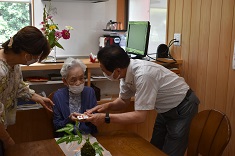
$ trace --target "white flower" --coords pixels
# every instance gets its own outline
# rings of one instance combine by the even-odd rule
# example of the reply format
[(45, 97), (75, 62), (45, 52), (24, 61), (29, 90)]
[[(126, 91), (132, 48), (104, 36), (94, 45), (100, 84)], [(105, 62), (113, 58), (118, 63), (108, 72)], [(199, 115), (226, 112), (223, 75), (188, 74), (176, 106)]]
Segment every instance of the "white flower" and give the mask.
[(71, 26), (66, 26), (64, 27), (68, 30), (72, 30), (75, 29)]

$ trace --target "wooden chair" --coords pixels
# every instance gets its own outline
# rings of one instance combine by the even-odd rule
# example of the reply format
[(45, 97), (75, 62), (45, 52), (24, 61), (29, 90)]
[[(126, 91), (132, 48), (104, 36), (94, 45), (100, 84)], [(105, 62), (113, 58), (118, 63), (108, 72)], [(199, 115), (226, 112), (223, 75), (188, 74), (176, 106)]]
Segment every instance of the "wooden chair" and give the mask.
[[(51, 112), (46, 109), (45, 108), (49, 121), (50, 119), (51, 128), (52, 126), (54, 137), (55, 135), (54, 129), (53, 118), (53, 112)], [(50, 100), (53, 100), (53, 98), (55, 91), (54, 91), (50, 93), (48, 97)]]
[[(49, 120), (50, 118), (53, 122), (53, 112), (51, 112), (47, 110), (46, 110)], [(55, 92), (53, 92), (49, 94), (48, 98), (51, 100), (53, 100), (53, 97)]]
[(190, 129), (189, 137), (189, 141), (187, 153), (188, 156), (198, 156), (199, 154), (202, 156), (221, 156), (230, 139), (231, 135), (231, 127), (230, 122), (227, 116), (223, 113), (219, 111), (215, 110), (211, 109), (213, 110), (205, 110), (201, 112), (200, 112), (193, 118)]

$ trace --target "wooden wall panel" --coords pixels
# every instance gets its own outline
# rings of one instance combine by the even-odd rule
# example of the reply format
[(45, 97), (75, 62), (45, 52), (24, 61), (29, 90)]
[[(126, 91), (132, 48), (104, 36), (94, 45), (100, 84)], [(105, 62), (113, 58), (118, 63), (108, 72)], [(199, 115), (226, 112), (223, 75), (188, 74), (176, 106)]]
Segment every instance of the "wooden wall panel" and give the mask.
[[(228, 156), (235, 155), (235, 151), (233, 147), (235, 143), (235, 135), (233, 135), (233, 131), (235, 131), (235, 112), (234, 114), (235, 106), (235, 71), (231, 67), (235, 41), (235, 0), (186, 0), (180, 1), (177, 5), (175, 0), (169, 2), (169, 20), (167, 32), (169, 41), (171, 36), (175, 33), (178, 33), (181, 29), (182, 41), (181, 48), (178, 48), (176, 53), (175, 47), (172, 47), (175, 58), (183, 60), (181, 74), (189, 85), (193, 88), (200, 99), (201, 103), (199, 108), (199, 112), (205, 109), (216, 109), (225, 113), (230, 120), (232, 129), (232, 136), (228, 145), (223, 154), (223, 156)], [(177, 20), (180, 13), (181, 15), (180, 9), (182, 12), (182, 20)]]
[(228, 86), (226, 83), (220, 83), (228, 80), (228, 77), (229, 67), (231, 67), (231, 65), (224, 62), (229, 62), (230, 58), (230, 46), (231, 42), (232, 27), (233, 21), (229, 19), (233, 13), (233, 10), (234, 0), (225, 0), (227, 1), (223, 1), (222, 10), (220, 38), (219, 51), (218, 57), (219, 55), (218, 64), (218, 69), (217, 84), (215, 104), (218, 109), (224, 112), (226, 111), (226, 105), (221, 105), (222, 103), (226, 103), (227, 101), (227, 96), (226, 98)]
[[(182, 13), (183, 13), (181, 8), (183, 8), (183, 0), (177, 0), (177, 3), (174, 5), (176, 5), (175, 10), (175, 17), (174, 15), (175, 21), (178, 21), (175, 24), (174, 33), (181, 33), (182, 29), (182, 22), (183, 18)], [(177, 58), (181, 57), (180, 56), (181, 46), (171, 46), (173, 47), (171, 51), (172, 56), (176, 57)], [(174, 34), (171, 34), (171, 37), (169, 36), (170, 37), (169, 40), (174, 39)]]
[(197, 68), (198, 52), (197, 54), (199, 47), (198, 49), (199, 43), (199, 33), (195, 33), (195, 32), (199, 32), (200, 24), (200, 12), (201, 0), (192, 0), (192, 10), (191, 21), (191, 29), (190, 40), (189, 45), (190, 43), (189, 56), (189, 61), (191, 65), (189, 66), (188, 73), (189, 73), (188, 77), (188, 81), (191, 85), (190, 86), (194, 91), (196, 88), (197, 75), (194, 73), (197, 73)]
[(141, 137), (145, 138), (148, 138), (149, 136), (148, 132), (150, 128), (150, 123), (148, 119), (149, 118), (149, 114), (148, 112), (147, 119), (146, 118), (145, 122), (138, 124), (137, 125), (137, 135), (138, 133)]
[[(234, 147), (235, 143), (235, 134), (234, 136), (235, 130), (235, 112), (234, 114), (235, 106), (235, 70), (229, 68), (229, 75), (227, 83), (228, 89), (227, 94), (226, 113), (229, 117), (231, 124), (232, 134), (229, 145), (226, 150), (228, 156), (233, 155), (235, 155)], [(233, 21), (233, 25), (231, 37), (232, 37), (230, 43), (230, 49), (231, 53), (230, 54), (229, 65), (233, 64), (232, 63), (232, 60), (235, 43), (235, 3), (233, 6), (234, 10), (232, 15), (231, 16), (233, 15), (233, 18), (230, 18), (228, 19)]]
[[(196, 90), (205, 90), (206, 88), (207, 69), (206, 67), (205, 69), (205, 64), (207, 64), (209, 44), (209, 34), (210, 26), (211, 8), (211, 1), (213, 0), (209, 0), (205, 1), (202, 1), (201, 7), (200, 22), (199, 39), (199, 43), (198, 54), (199, 58), (197, 61), (197, 81)], [(201, 103), (205, 103), (205, 99), (204, 92), (197, 92), (197, 94), (200, 99)], [(203, 109), (205, 108), (205, 105), (200, 105), (200, 108)]]
[(191, 9), (192, 11), (191, 4), (192, 2), (188, 0), (184, 0), (183, 8), (182, 9), (183, 15), (182, 32), (181, 37), (182, 35), (182, 40), (181, 44), (185, 46), (180, 46), (182, 47), (181, 50), (182, 50), (181, 55), (183, 59), (184, 57), (184, 62), (181, 68), (185, 70), (181, 70), (181, 74), (185, 79), (187, 82), (188, 78), (188, 73), (189, 61), (188, 63), (189, 55), (189, 51), (190, 45), (188, 44), (190, 40), (191, 28)]
[[(152, 136), (153, 129), (155, 122), (155, 121), (157, 114), (156, 110), (150, 110), (148, 114), (147, 115), (145, 122), (140, 124), (137, 124), (137, 129), (136, 133), (140, 135), (140, 136), (144, 138), (148, 141), (150, 141)], [(132, 128), (134, 126), (133, 124)], [(133, 132), (133, 129), (132, 130)]]
[(207, 72), (207, 77), (205, 95), (206, 96), (205, 103), (206, 103), (205, 107), (207, 108), (211, 108), (215, 107), (216, 85), (217, 85), (216, 82), (218, 71), (218, 66), (217, 61), (218, 63), (219, 46), (220, 34), (220, 30), (221, 12), (222, 0), (215, 0), (217, 1), (212, 1), (211, 14), (210, 27), (209, 44), (208, 57)]
[(149, 118), (149, 123), (148, 136), (147, 140), (150, 141), (152, 136), (153, 128), (155, 123), (156, 115), (157, 117), (157, 112), (155, 110), (151, 110), (153, 111), (150, 111)]

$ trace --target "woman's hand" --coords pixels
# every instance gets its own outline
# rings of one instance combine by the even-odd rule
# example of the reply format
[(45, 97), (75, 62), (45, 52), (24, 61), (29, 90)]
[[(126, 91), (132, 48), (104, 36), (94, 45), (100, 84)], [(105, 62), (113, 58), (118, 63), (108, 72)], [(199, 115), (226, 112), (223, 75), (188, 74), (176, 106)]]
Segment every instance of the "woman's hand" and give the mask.
[(74, 112), (69, 115), (70, 120), (75, 122), (76, 121), (79, 119), (76, 117), (82, 114)]
[(53, 103), (49, 98), (40, 96), (40, 95), (35, 93), (34, 95), (33, 93), (31, 100), (35, 101), (35, 102), (39, 103), (46, 109), (51, 112), (53, 112), (53, 110), (52, 109), (54, 104)]

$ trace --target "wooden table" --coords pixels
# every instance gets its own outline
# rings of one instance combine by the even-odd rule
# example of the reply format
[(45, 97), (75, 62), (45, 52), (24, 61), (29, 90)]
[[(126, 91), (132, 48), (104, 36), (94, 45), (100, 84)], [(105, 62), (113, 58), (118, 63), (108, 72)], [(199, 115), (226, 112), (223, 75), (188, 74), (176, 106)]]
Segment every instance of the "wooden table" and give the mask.
[[(128, 132), (122, 132), (124, 131), (120, 132), (115, 132), (108, 134), (99, 134), (95, 136), (99, 143), (114, 156), (156, 156), (167, 156), (164, 153), (155, 147), (147, 141), (136, 134)], [(49, 140), (44, 140), (24, 143), (18, 144), (15, 145), (6, 150), (5, 156), (59, 156), (63, 156), (64, 154), (60, 147), (56, 144), (55, 139), (47, 139)]]
[(16, 144), (13, 146), (9, 148), (5, 151), (5, 156), (64, 156), (64, 154), (63, 152), (57, 144), (55, 140), (56, 139), (47, 139), (49, 140), (44, 140), (31, 142), (19, 143), (21, 144)]
[(167, 155), (147, 141), (138, 135), (134, 133), (126, 132), (120, 131), (122, 132), (115, 132), (108, 134), (100, 134), (96, 136), (95, 136), (99, 143), (114, 156), (167, 156)]

